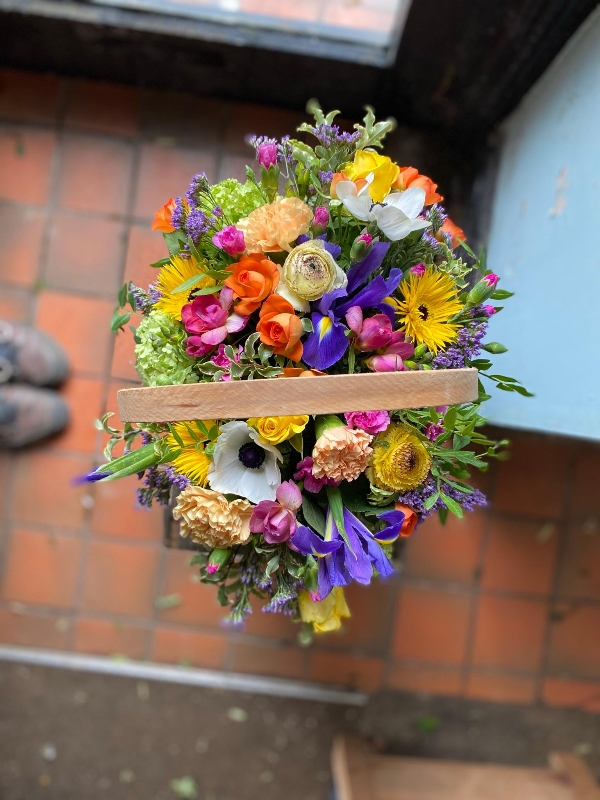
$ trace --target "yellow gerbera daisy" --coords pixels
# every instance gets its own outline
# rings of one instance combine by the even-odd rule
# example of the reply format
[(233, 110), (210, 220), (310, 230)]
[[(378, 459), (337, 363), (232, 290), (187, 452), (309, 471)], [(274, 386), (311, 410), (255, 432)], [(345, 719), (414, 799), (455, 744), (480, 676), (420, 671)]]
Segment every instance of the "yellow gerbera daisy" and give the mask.
[(373, 452), (367, 472), (367, 476), (372, 484), (378, 488), (388, 491), (409, 491), (417, 487), (425, 480), (431, 465), (431, 459), (427, 450), (420, 440), (398, 424), (393, 424), (377, 436), (373, 444)]
[[(206, 455), (205, 446), (208, 441), (207, 437), (194, 421), (174, 423), (172, 426), (177, 436), (170, 432), (166, 438), (166, 442), (169, 447), (176, 450), (181, 450), (180, 454), (171, 462), (177, 472), (188, 477), (194, 485), (206, 486), (208, 471), (212, 460)], [(201, 423), (208, 433), (216, 424), (214, 420), (205, 420)]]
[(160, 269), (156, 283), (156, 289), (161, 292), (162, 296), (155, 306), (157, 310), (169, 315), (175, 320), (180, 321), (182, 308), (190, 301), (190, 294), (193, 289), (214, 286), (215, 280), (207, 276), (201, 278), (186, 290), (174, 293), (172, 292), (185, 281), (203, 272), (202, 265), (192, 256), (184, 257), (178, 255), (172, 257), (170, 262)]
[(438, 349), (455, 340), (460, 326), (448, 321), (463, 308), (456, 295), (456, 287), (451, 277), (444, 273), (436, 272), (429, 267), (421, 276), (411, 274), (409, 280), (404, 280), (400, 287), (400, 293), (404, 296), (404, 301), (392, 299), (400, 319), (400, 325), (407, 335), (417, 344), (425, 343), (431, 352), (437, 353)]

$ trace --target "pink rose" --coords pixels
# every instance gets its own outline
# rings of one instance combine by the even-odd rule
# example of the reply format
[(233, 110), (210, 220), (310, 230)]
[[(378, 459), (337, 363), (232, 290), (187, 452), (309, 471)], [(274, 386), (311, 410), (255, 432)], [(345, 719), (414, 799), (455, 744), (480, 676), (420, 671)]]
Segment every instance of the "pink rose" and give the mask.
[(235, 313), (229, 315), (229, 310), (233, 301), (233, 293), (228, 287), (224, 287), (218, 297), (211, 295), (202, 295), (196, 298), (182, 308), (182, 320), (187, 331), (192, 334), (186, 342), (186, 352), (193, 357), (201, 357), (224, 340), (229, 333), (241, 331), (247, 323), (248, 317), (239, 315)]
[(388, 412), (383, 409), (378, 411), (367, 411), (349, 412), (344, 414), (347, 425), (351, 428), (358, 428), (372, 435), (386, 430), (390, 423), (390, 417)]
[(276, 494), (277, 501), (264, 500), (258, 503), (253, 510), (250, 522), (250, 530), (254, 533), (262, 533), (266, 541), (271, 544), (281, 543), (293, 536), (297, 528), (296, 511), (300, 508), (302, 501), (301, 492), (293, 481), (282, 482), (278, 488)]
[(211, 237), (214, 245), (232, 257), (244, 252), (246, 246), (243, 231), (239, 230), (233, 224), (225, 227)]

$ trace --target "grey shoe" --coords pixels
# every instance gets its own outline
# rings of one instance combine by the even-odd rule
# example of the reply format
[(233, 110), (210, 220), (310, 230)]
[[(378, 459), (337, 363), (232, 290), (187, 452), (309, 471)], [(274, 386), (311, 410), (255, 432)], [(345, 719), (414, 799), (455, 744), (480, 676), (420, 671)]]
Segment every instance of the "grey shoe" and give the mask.
[(26, 446), (62, 431), (68, 423), (69, 417), (68, 406), (61, 396), (52, 390), (16, 384), (0, 385), (0, 448), (14, 449)]
[(13, 380), (29, 383), (39, 386), (56, 386), (64, 381), (68, 373), (68, 363), (64, 351), (50, 336), (32, 327), (16, 323), (0, 320), (0, 384)]

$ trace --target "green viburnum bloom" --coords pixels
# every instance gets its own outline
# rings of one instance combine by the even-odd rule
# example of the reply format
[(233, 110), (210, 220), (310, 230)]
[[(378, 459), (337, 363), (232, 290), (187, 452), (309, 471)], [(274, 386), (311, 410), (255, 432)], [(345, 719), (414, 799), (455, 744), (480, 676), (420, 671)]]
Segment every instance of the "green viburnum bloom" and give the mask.
[(198, 376), (191, 370), (195, 360), (187, 356), (183, 342), (188, 336), (182, 325), (174, 321), (169, 315), (157, 312), (153, 312), (147, 316), (143, 317), (137, 330), (138, 343), (135, 349), (136, 367), (145, 384), (149, 386), (171, 385), (198, 382)]
[(235, 224), (242, 218), (247, 216), (252, 211), (266, 202), (255, 185), (248, 180), (243, 184), (234, 179), (226, 179), (211, 188), (211, 194), (215, 201), (223, 210), (225, 215), (231, 224)]

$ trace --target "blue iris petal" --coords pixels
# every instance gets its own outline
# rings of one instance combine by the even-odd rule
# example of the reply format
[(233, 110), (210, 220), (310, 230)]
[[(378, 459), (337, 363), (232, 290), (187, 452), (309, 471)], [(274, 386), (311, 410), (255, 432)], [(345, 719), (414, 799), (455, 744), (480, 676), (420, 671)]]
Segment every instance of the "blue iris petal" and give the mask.
[(349, 341), (346, 335), (346, 327), (342, 323), (336, 322), (332, 312), (326, 314), (313, 313), (311, 317), (314, 330), (309, 335), (304, 343), (303, 360), (308, 366), (320, 370), (326, 370), (341, 359), (349, 346)]
[(366, 257), (361, 261), (352, 266), (348, 272), (348, 284), (347, 289), (348, 293), (353, 291), (367, 281), (367, 280), (374, 271), (379, 268), (390, 246), (390, 243), (381, 242), (377, 242), (373, 244)]
[(380, 276), (377, 277), (350, 299), (341, 305), (337, 306), (335, 312), (338, 317), (342, 317), (352, 305), (357, 305), (363, 308), (377, 308), (398, 286), (402, 277), (402, 271), (394, 267), (390, 272), (389, 277), (385, 280)]

